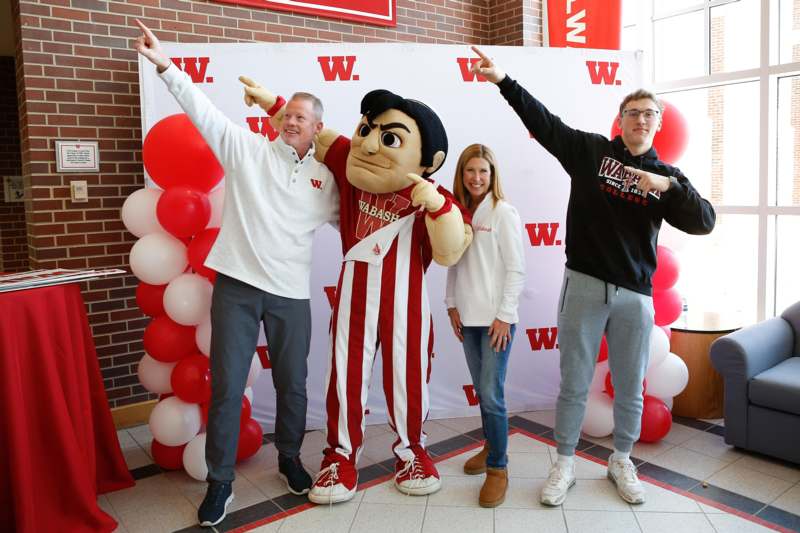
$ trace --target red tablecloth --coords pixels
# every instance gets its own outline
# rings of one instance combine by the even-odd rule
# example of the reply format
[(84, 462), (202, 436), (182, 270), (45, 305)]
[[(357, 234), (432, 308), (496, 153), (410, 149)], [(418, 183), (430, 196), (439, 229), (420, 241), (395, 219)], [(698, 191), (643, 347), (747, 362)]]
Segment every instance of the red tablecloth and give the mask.
[(97, 494), (132, 486), (134, 482), (125, 464), (108, 405), (92, 338), (78, 284), (70, 284), (0, 294), (0, 531), (37, 532), (110, 532), (116, 528), (116, 521), (97, 506)]

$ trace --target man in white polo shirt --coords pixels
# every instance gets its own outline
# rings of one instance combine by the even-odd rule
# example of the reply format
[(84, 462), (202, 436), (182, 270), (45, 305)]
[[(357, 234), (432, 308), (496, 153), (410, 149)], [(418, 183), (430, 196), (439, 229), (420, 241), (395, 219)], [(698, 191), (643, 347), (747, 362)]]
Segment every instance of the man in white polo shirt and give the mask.
[(211, 314), (212, 326), (211, 352), (212, 396), (208, 419), (206, 453), (209, 488), (197, 515), (201, 526), (216, 525), (224, 519), (227, 505), (231, 502), (242, 396), (255, 349), (261, 320), (264, 324), (270, 353), (273, 381), (277, 392), (276, 445), (279, 452), (279, 471), (291, 492), (304, 495), (312, 484), (298, 457), (305, 430), (307, 361), (311, 332), (309, 288), (313, 232), (324, 223), (338, 223), (339, 202), (337, 186), (329, 169), (315, 160), (313, 138), (322, 128), (322, 104), (314, 95), (297, 92), (286, 105), (278, 139), (272, 142), (231, 122), (167, 57), (154, 34), (137, 20), (143, 34), (135, 40), (135, 49), (156, 66), (162, 80), (202, 135), (225, 170), (225, 202), (220, 233), (205, 264), (218, 272), (213, 294)]

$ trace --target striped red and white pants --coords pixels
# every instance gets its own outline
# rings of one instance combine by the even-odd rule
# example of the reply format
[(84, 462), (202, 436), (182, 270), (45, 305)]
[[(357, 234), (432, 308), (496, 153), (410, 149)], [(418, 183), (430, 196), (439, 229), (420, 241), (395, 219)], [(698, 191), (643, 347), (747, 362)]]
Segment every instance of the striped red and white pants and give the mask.
[(328, 373), (326, 402), (327, 416), (327, 438), (330, 449), (355, 463), (360, 455), (364, 439), (364, 416), (374, 360), (379, 347), (382, 354), (383, 384), (389, 422), (398, 437), (392, 448), (397, 457), (408, 461), (413, 455), (410, 445), (424, 446), (423, 423), (429, 411), (428, 383), (433, 339), (429, 304), (424, 277), (419, 229), (399, 232), (379, 266), (363, 261), (346, 261), (343, 265), (338, 284), (332, 319), (330, 336), (331, 362)]

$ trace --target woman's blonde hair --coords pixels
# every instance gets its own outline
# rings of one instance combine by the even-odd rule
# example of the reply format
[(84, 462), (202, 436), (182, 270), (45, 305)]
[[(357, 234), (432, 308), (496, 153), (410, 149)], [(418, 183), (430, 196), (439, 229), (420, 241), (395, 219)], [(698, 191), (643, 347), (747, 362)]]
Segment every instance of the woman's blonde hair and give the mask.
[(469, 146), (464, 149), (459, 157), (456, 167), (453, 188), (453, 193), (456, 198), (462, 205), (471, 210), (475, 207), (471, 205), (472, 199), (463, 184), (463, 173), (467, 162), (473, 158), (481, 158), (487, 161), (490, 167), (490, 178), (489, 191), (493, 198), (493, 206), (496, 206), (497, 202), (504, 198), (500, 181), (499, 172), (496, 161), (496, 157), (490, 148), (484, 145), (476, 143)]

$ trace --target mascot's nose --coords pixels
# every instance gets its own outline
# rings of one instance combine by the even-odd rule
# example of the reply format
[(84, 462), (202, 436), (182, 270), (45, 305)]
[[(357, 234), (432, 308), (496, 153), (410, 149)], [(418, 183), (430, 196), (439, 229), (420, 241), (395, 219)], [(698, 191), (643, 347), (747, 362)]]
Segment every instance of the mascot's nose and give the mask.
[(380, 133), (379, 128), (374, 128), (363, 140), (361, 144), (361, 149), (364, 154), (368, 155), (372, 155), (378, 152), (379, 148), (380, 138)]

